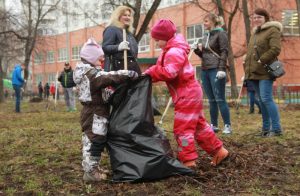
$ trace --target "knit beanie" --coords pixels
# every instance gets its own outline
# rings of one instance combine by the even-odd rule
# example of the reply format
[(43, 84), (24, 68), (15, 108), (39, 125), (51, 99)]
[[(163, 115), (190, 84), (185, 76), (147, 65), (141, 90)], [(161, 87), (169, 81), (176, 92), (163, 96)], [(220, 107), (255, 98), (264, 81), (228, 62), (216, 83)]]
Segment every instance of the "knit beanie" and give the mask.
[(174, 24), (171, 20), (163, 19), (161, 19), (153, 26), (151, 30), (151, 34), (152, 38), (159, 40), (162, 40), (167, 41), (174, 37), (174, 35), (176, 32), (176, 28)]
[(89, 38), (87, 42), (85, 43), (80, 52), (80, 57), (84, 59), (90, 63), (94, 65), (98, 65), (101, 63), (97, 61), (99, 61), (100, 57), (104, 55), (104, 53), (101, 47), (93, 38)]

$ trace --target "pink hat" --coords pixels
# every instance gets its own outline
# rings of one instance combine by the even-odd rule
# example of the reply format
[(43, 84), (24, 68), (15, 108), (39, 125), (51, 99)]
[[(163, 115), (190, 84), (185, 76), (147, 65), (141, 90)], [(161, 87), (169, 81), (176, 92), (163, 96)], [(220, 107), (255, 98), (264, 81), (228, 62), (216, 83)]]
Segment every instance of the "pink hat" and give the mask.
[(151, 30), (151, 34), (152, 38), (159, 40), (162, 40), (167, 41), (172, 38), (173, 38), (175, 33), (176, 33), (176, 28), (174, 24), (171, 20), (163, 19), (161, 19), (153, 26)]
[(80, 57), (84, 59), (90, 63), (94, 65), (98, 65), (99, 64), (98, 60), (99, 62), (100, 57), (104, 55), (104, 53), (101, 47), (93, 38), (89, 38), (87, 42), (85, 43), (80, 52)]

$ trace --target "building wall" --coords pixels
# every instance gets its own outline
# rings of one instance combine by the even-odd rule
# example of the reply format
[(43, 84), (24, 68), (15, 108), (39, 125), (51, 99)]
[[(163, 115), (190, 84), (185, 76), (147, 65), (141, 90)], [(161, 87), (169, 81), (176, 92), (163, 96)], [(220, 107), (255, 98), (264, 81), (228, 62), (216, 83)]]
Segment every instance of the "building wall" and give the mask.
[[(186, 31), (187, 27), (192, 25), (201, 24), (206, 13), (197, 6), (189, 3), (184, 3), (160, 9), (159, 9), (154, 16), (149, 25), (149, 30), (159, 18), (167, 18), (172, 20), (183, 35), (186, 36)], [(282, 50), (279, 59), (285, 63), (286, 75), (276, 81), (276, 85), (285, 85), (289, 84), (300, 85), (300, 53), (297, 47), (300, 43), (300, 39), (299, 36), (282, 36)], [(33, 74), (39, 74), (45, 75), (44, 82), (45, 82), (47, 73), (55, 73), (63, 69), (63, 62), (57, 62), (58, 50), (60, 48), (66, 47), (66, 34), (62, 34), (58, 35), (45, 37), (44, 43), (48, 45), (42, 44), (37, 49), (38, 51), (49, 50), (51, 49), (56, 51), (55, 56), (56, 60), (55, 63), (47, 64), (44, 62), (40, 64), (33, 64)], [(242, 13), (237, 13), (233, 21), (232, 28), (232, 39), (231, 41), (234, 53), (237, 58), (235, 60), (235, 65), (237, 77), (237, 81), (240, 86), (241, 82), (241, 78), (243, 75), (243, 70), (241, 57), (246, 51), (246, 43), (244, 23)], [(249, 5), (249, 12), (251, 16), (253, 12), (257, 7), (263, 7), (271, 11), (271, 18), (278, 21), (282, 21), (282, 10), (296, 10), (296, 5), (293, 0), (281, 1), (271, 0), (272, 1), (252, 1)], [(80, 29), (80, 30), (69, 32), (69, 54), (71, 58), (72, 47), (83, 44), (89, 37), (94, 37), (100, 44), (102, 41), (102, 36), (104, 28), (104, 24), (102, 25)], [(154, 58), (159, 56), (161, 50), (155, 49), (155, 42), (150, 39), (150, 51), (139, 53), (139, 58)], [(193, 54), (190, 61), (194, 65), (201, 65), (201, 61), (197, 56)], [(70, 60), (72, 67), (75, 67), (77, 60)], [(232, 9), (232, 5), (226, 5), (228, 10)], [(205, 3), (210, 2), (211, 1), (203, 1), (203, 5), (209, 5)], [(35, 83), (35, 75), (32, 77)], [(226, 16), (226, 21), (228, 21), (228, 16)], [(207, 8), (213, 10), (213, 7)]]

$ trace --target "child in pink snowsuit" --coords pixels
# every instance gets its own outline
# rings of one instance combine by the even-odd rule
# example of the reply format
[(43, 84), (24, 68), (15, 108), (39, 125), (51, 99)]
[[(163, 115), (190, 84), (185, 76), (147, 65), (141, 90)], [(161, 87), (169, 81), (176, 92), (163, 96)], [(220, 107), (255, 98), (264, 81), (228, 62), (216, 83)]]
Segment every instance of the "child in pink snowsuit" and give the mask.
[(182, 163), (188, 167), (195, 167), (198, 156), (194, 140), (195, 142), (195, 139), (200, 147), (213, 157), (211, 164), (215, 166), (228, 156), (228, 151), (223, 147), (223, 143), (216, 136), (209, 124), (207, 123), (203, 113), (203, 102), (202, 104), (203, 95), (201, 87), (194, 76), (194, 70), (188, 59), (188, 55), (190, 47), (181, 34), (175, 35), (176, 28), (172, 21), (163, 19), (157, 22), (151, 30), (151, 36), (162, 50), (162, 52), (158, 59), (156, 64), (145, 71), (144, 74), (152, 76), (152, 82), (165, 81), (175, 106), (174, 133), (178, 146), (178, 158)]

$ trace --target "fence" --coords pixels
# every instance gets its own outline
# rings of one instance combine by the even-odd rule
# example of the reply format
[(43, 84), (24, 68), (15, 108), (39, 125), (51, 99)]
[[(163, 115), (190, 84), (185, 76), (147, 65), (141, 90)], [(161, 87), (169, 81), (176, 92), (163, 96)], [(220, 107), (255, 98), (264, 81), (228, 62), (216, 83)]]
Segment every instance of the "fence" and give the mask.
[[(273, 95), (274, 101), (278, 104), (300, 104), (300, 86), (274, 86), (273, 89)], [(164, 107), (166, 106), (169, 99), (169, 95), (166, 91), (166, 88), (159, 93), (157, 93), (154, 97), (158, 107)], [(242, 92), (241, 101), (241, 105), (249, 105), (249, 99), (246, 88), (244, 88)], [(231, 91), (230, 86), (226, 86), (226, 98), (228, 102), (235, 102), (236, 100), (231, 98)], [(203, 101), (204, 105), (208, 105), (208, 100), (203, 90), (204, 95), (203, 97)], [(238, 90), (240, 91), (241, 87), (239, 85)]]

